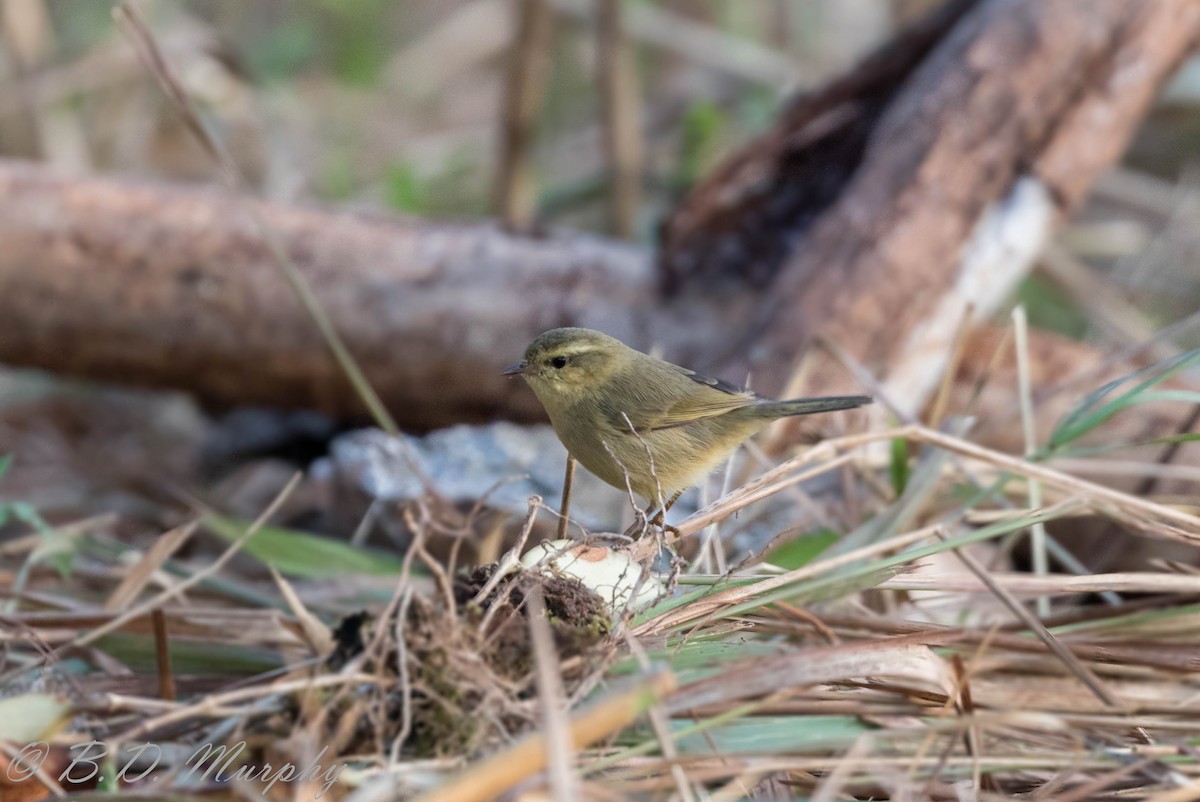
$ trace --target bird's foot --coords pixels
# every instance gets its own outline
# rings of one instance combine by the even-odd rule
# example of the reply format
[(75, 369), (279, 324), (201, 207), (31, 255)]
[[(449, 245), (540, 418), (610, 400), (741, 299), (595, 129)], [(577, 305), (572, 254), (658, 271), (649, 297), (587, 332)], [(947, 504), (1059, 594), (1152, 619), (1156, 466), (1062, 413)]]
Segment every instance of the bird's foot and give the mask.
[(674, 526), (664, 523), (661, 514), (648, 521), (641, 516), (623, 533), (626, 538), (636, 540), (653, 533), (656, 528), (664, 534), (670, 535), (672, 541), (680, 536), (679, 530)]

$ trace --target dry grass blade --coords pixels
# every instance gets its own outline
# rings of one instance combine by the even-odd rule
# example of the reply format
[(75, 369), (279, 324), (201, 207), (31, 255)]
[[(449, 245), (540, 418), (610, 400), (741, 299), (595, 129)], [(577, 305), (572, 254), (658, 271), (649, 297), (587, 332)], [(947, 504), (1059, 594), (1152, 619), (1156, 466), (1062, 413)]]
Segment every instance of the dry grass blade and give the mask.
[(540, 588), (534, 586), (526, 597), (527, 616), (534, 656), (536, 679), (548, 754), (548, 772), (552, 791), (556, 799), (580, 799), (578, 776), (575, 770), (566, 696), (559, 668), (559, 658), (554, 647), (553, 636), (545, 619), (546, 609)]
[[(655, 704), (647, 711), (662, 755), (669, 760), (678, 758), (678, 751), (667, 713), (663, 705)], [(673, 764), (671, 772), (680, 802), (694, 802), (695, 798), (691, 785), (682, 766)], [(645, 650), (637, 640), (626, 633), (625, 640), (643, 672), (650, 673), (652, 668), (650, 660)]]
[(161, 609), (157, 609), (152, 612), (159, 684), (159, 697), (167, 701), (174, 701), (176, 697), (176, 689), (170, 655), (169, 638), (165, 617)]
[(1169, 344), (1154, 340), (1154, 331), (1137, 311), (1103, 275), (1089, 268), (1060, 246), (1050, 245), (1040, 259), (1042, 266), (1053, 280), (1067, 291), (1075, 302), (1088, 311), (1088, 319), (1096, 324), (1119, 344), (1147, 343), (1147, 349), (1156, 359), (1165, 359), (1174, 356), (1178, 351)]
[(154, 574), (190, 537), (198, 527), (199, 521), (193, 521), (163, 534), (133, 567), (129, 569), (125, 577), (104, 603), (103, 608), (109, 611), (115, 611), (128, 607), (149, 582)]
[[(60, 647), (56, 653), (68, 648), (76, 648), (93, 643), (103, 636), (119, 629), (127, 622), (145, 615), (221, 570), (241, 549), (244, 544), (273, 516), (295, 489), (301, 479), (300, 474), (295, 474), (267, 508), (246, 530), (210, 564), (178, 584), (127, 611), (101, 626), (75, 638), (65, 647)], [(29, 665), (0, 675), (0, 683), (10, 680), (32, 669), (44, 666), (52, 659), (52, 655), (44, 655)]]
[(1200, 798), (1200, 780), (1189, 785), (1153, 795), (1146, 798), (1146, 802), (1194, 802)]
[[(1153, 762), (1153, 758), (1148, 757), (1122, 767), (1116, 771), (1105, 773), (1091, 782), (1082, 784), (1070, 792), (1058, 794), (1053, 797), (1059, 802), (1086, 802), (1121, 780), (1145, 769)], [(1042, 793), (1047, 787), (1043, 786), (1039, 791), (1037, 798), (1042, 799), (1049, 798), (1048, 792)]]
[[(131, 0), (125, 0), (112, 10), (116, 21), (130, 37), (147, 67), (159, 82), (178, 110), (185, 124), (198, 142), (218, 165), (225, 183), (230, 190), (240, 193), (245, 191), (245, 185), (234, 159), (222, 142), (203, 121), (182, 84), (163, 55), (152, 34)], [(304, 277), (289, 256), (276, 232), (266, 221), (256, 203), (248, 201), (247, 208), (274, 260), (304, 306), (341, 368), (377, 424), (393, 437), (399, 434), (399, 428), (362, 372)], [(405, 454), (415, 474), (423, 477), (419, 462), (405, 449)]]
[[(999, 573), (989, 570), (989, 576), (996, 585), (1011, 593), (1059, 595), (1098, 593), (1109, 591), (1120, 593), (1142, 593), (1200, 595), (1200, 576), (1129, 572), (1080, 576), (1055, 574), (1039, 577), (1021, 573)], [(970, 593), (990, 589), (987, 585), (974, 574), (938, 572), (926, 575), (914, 573), (887, 580), (878, 586), (882, 589), (896, 589), (938, 591), (948, 593)]]
[[(1038, 449), (1032, 401), (1027, 317), (1023, 306), (1018, 305), (1012, 313), (1018, 372), (1018, 398), (1026, 456), (1034, 455)], [(1047, 537), (1044, 523), (1036, 523), (1030, 528), (1034, 573), (1039, 576), (1045, 576), (1049, 571), (1047, 548)], [(1028, 502), (1030, 507), (1036, 509), (1042, 505), (1042, 496), (1040, 482), (1031, 479), (1028, 483)], [(1049, 598), (1039, 597), (1037, 603), (1039, 615), (1046, 617), (1050, 612)]]
[(242, 703), (259, 701), (272, 696), (296, 693), (309, 693), (317, 689), (356, 685), (367, 686), (381, 683), (381, 679), (375, 675), (357, 674), (339, 674), (317, 677), (308, 677), (210, 695), (192, 704), (176, 706), (160, 715), (143, 720), (121, 733), (121, 739), (127, 741), (146, 738), (162, 729), (178, 723), (208, 717), (223, 718), (232, 715), (244, 716), (250, 712), (247, 708), (239, 707)]
[(684, 607), (665, 613), (643, 623), (633, 630), (634, 634), (640, 636), (665, 632), (689, 622), (702, 620), (723, 608), (742, 602), (755, 596), (819, 574), (823, 572), (867, 558), (888, 550), (897, 549), (931, 537), (937, 530), (936, 526), (919, 530), (879, 544), (873, 544), (819, 563), (809, 565), (777, 576), (762, 580), (751, 586), (735, 586), (701, 598)]
[[(767, 47), (749, 38), (732, 36), (716, 27), (699, 23), (689, 17), (655, 5), (630, 4), (628, 11), (628, 25), (631, 38), (676, 54), (689, 60), (746, 80), (759, 82), (772, 87), (792, 86), (801, 73), (799, 67), (786, 53)], [(592, 17), (595, 12), (595, 0), (552, 0), (556, 9), (580, 17)]]
[[(196, 605), (161, 607), (168, 624), (175, 636), (202, 640), (224, 645), (257, 645), (270, 648), (294, 648), (302, 642), (288, 625), (285, 614), (277, 610), (248, 609)], [(84, 611), (51, 612), (33, 611), (8, 617), (7, 622), (35, 628), (34, 633), (46, 642), (61, 645), (69, 644), (77, 635), (78, 631), (111, 624), (117, 620), (119, 631), (147, 635), (153, 632), (149, 612), (129, 619), (122, 612)], [(3, 640), (11, 642), (23, 640), (22, 635), (5, 633)]]
[(851, 643), (801, 650), (780, 655), (729, 662), (719, 675), (684, 686), (668, 707), (675, 712), (683, 712), (698, 706), (737, 700), (795, 687), (835, 682), (864, 677), (883, 677), (907, 683), (913, 688), (950, 695), (954, 683), (944, 662), (925, 646), (885, 641), (876, 643)]
[[(418, 798), (417, 802), (483, 802), (546, 767), (548, 758), (547, 734), (535, 732), (513, 746), (485, 759), (448, 783)], [(661, 673), (630, 690), (609, 697), (571, 718), (571, 743), (580, 748), (626, 727), (647, 710), (649, 706), (675, 690), (676, 684), (673, 674)]]
[(811, 798), (811, 802), (834, 802), (843, 791), (844, 784), (856, 770), (862, 769), (873, 746), (873, 739), (869, 736), (863, 736), (857, 740), (844, 755), (841, 763), (832, 769), (820, 784)]
[(968, 304), (964, 309), (957, 329), (954, 335), (950, 352), (940, 385), (931, 405), (927, 421), (931, 428), (939, 428), (945, 416), (954, 379), (962, 360), (968, 336), (971, 331), (975, 317), (974, 305)]
[(992, 579), (987, 570), (969, 555), (959, 549), (954, 549), (955, 556), (975, 574), (1004, 604), (1017, 617), (1056, 655), (1071, 672), (1103, 702), (1110, 707), (1119, 708), (1121, 703), (1104, 685), (1095, 674), (1091, 671), (1055, 638), (1044, 625), (1002, 587)]
[(1112, 503), (1117, 507), (1146, 514), (1182, 525), (1186, 529), (1164, 528), (1161, 533), (1175, 539), (1194, 544), (1200, 544), (1200, 517), (1181, 511), (1170, 506), (1156, 503), (1101, 485), (1083, 480), (1058, 471), (919, 426), (905, 427), (907, 436), (985, 462), (1031, 479), (1036, 479), (1065, 492)]
[(309, 611), (302, 600), (291, 585), (273, 566), (268, 566), (272, 577), (293, 614), (299, 623), (304, 639), (316, 655), (328, 655), (333, 651), (334, 643), (330, 630), (315, 616)]
[[(542, 498), (534, 496), (529, 499), (529, 507), (526, 517), (515, 545), (505, 553), (497, 563), (491, 577), (475, 595), (472, 601), (476, 604), (483, 604), (505, 577), (520, 567), (520, 559), (525, 550), (526, 544), (536, 521), (538, 511), (542, 504)], [(560, 528), (563, 521), (567, 520), (565, 516), (560, 519)], [(568, 459), (569, 464), (574, 461)]]

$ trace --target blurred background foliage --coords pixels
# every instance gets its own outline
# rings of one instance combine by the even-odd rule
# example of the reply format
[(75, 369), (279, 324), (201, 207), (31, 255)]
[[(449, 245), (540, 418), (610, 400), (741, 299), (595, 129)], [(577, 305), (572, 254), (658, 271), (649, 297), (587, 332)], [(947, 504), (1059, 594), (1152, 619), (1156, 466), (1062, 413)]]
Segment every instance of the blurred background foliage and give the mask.
[[(146, 3), (144, 11), (211, 123), (226, 137), (244, 170), (266, 197), (291, 202), (325, 202), (440, 219), (475, 219), (493, 214), (505, 91), (521, 4), (515, 0), (320, 0), (303, 4), (280, 0), (181, 0)], [(653, 246), (658, 224), (680, 194), (731, 151), (768, 127), (786, 98), (837, 75), (937, 0), (625, 0), (620, 6), (641, 115), (640, 191), (632, 231), (638, 242)], [(1164, 94), (1129, 151), (1125, 164), (1102, 181), (1093, 198), (1058, 235), (1058, 259), (1042, 264), (1013, 298), (1027, 304), (1033, 324), (1075, 338), (1105, 342), (1145, 334), (1195, 310), (1200, 299), (1195, 154), (1200, 132), (1200, 61), (1191, 60)], [(212, 181), (214, 170), (112, 24), (110, 3), (67, 0), (6, 0), (0, 83), (10, 89), (0, 101), (0, 156), (43, 159), (69, 169), (189, 181)], [(551, 18), (546, 66), (528, 158), (533, 170), (536, 218), (541, 224), (607, 232), (603, 97), (597, 79), (597, 4), (588, 0), (546, 0)]]
[[(270, 197), (367, 204), (431, 217), (472, 217), (487, 214), (510, 41), (514, 34), (518, 4), (507, 0), (323, 0), (299, 4), (283, 0), (150, 2), (143, 9), (193, 91), (228, 134), (244, 137), (237, 155)], [(825, 80), (886, 38), (924, 3), (871, 0), (809, 0), (744, 3), (727, 0), (628, 1), (623, 8), (644, 116), (646, 202), (639, 214), (641, 239), (651, 241), (655, 222), (676, 194), (712, 167), (722, 154), (768, 126), (781, 100), (790, 92)], [(43, 16), (33, 43), (20, 46), (37, 54), (19, 70), (36, 78), (37, 106), (71, 111), (79, 127), (76, 156), (95, 169), (195, 180), (207, 177), (192, 143), (161, 141), (171, 134), (171, 114), (111, 23), (110, 4), (49, 0), (15, 0), (8, 15)], [(595, 8), (591, 2), (552, 0), (552, 37), (534, 144), (540, 217), (549, 222), (601, 228), (604, 160), (596, 72)], [(5, 155), (56, 156), (44, 130), (41, 155), (4, 146)], [(141, 114), (149, 105), (159, 117), (152, 127)]]

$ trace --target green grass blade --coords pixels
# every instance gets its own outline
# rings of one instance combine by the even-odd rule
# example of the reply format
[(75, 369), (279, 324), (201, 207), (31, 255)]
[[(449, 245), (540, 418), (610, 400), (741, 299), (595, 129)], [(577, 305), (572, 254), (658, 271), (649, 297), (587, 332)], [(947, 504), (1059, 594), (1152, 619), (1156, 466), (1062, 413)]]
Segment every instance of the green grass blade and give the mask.
[[(1118, 412), (1131, 406), (1149, 400), (1181, 400), (1176, 398), (1148, 396), (1146, 391), (1200, 361), (1200, 349), (1196, 349), (1159, 362), (1108, 383), (1084, 397), (1058, 424), (1049, 439), (1047, 449), (1052, 452), (1088, 433), (1108, 420)], [(1128, 390), (1105, 403), (1101, 403), (1122, 385), (1139, 378), (1143, 379)], [(1178, 391), (1165, 391), (1171, 395)]]
[[(400, 557), (382, 552), (356, 547), (341, 541), (279, 527), (264, 527), (246, 542), (244, 549), (247, 553), (287, 575), (308, 578), (327, 578), (362, 574), (378, 576), (397, 575), (401, 573), (403, 563)], [(248, 524), (232, 519), (211, 515), (204, 518), (205, 527), (226, 541), (233, 542), (245, 532)]]
[(809, 534), (800, 536), (785, 543), (772, 551), (765, 557), (764, 561), (787, 570), (795, 570), (809, 563), (839, 539), (839, 533), (827, 528), (823, 528)]
[(691, 726), (689, 722), (672, 720), (672, 726), (676, 731), (676, 745), (681, 755), (714, 755), (731, 754), (760, 754), (767, 755), (821, 753), (851, 743), (860, 736), (875, 729), (853, 716), (812, 716), (761, 716), (747, 717), (723, 723), (701, 732), (685, 732)]
[(714, 619), (734, 617), (776, 602), (798, 599), (815, 600), (849, 594), (876, 585), (903, 570), (904, 566), (919, 559), (1023, 529), (1036, 523), (1049, 521), (1067, 514), (1069, 510), (1065, 507), (995, 523), (930, 545), (907, 549), (897, 554), (877, 560), (843, 567), (821, 577), (803, 580), (793, 585), (785, 585), (716, 613)]
[(908, 441), (903, 438), (892, 438), (890, 446), (889, 474), (894, 491), (897, 497), (903, 494), (907, 485), (910, 473)]
[(1063, 449), (1055, 453), (1054, 457), (1082, 457), (1105, 454), (1127, 449), (1131, 449), (1153, 445), (1170, 445), (1181, 443), (1200, 441), (1200, 433), (1186, 433), (1156, 438), (1148, 440), (1129, 443), (1118, 443), (1100, 446), (1071, 448)]
[(943, 467), (950, 455), (943, 449), (924, 449), (906, 480), (904, 493), (888, 508), (860, 525), (839, 540), (830, 550), (830, 554), (842, 554), (891, 537), (908, 526), (935, 497), (943, 475)]
[[(280, 652), (274, 649), (233, 643), (216, 644), (173, 637), (170, 642), (170, 655), (174, 670), (182, 674), (256, 674), (279, 669), (285, 662)], [(152, 674), (157, 668), (158, 647), (152, 635), (119, 632), (104, 636), (96, 641), (96, 647), (119, 660), (135, 671)]]

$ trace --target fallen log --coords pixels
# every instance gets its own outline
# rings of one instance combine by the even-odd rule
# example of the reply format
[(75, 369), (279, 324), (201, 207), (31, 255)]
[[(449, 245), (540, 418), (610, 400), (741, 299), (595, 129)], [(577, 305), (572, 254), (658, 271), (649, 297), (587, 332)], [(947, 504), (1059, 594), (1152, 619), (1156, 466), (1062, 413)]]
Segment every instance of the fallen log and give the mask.
[[(907, 50), (886, 50), (829, 89), (794, 104), (776, 126), (697, 187), (668, 221), (661, 259), (665, 275), (680, 292), (726, 308), (731, 279), (770, 288), (737, 313), (754, 322), (721, 360), (732, 375), (754, 372), (772, 392), (783, 378), (765, 370), (794, 358), (798, 348), (818, 335), (836, 342), (883, 379), (890, 394), (914, 413), (940, 379), (954, 334), (969, 307), (981, 319), (1002, 302), (1029, 268), (1055, 223), (1080, 201), (1097, 175), (1119, 158), (1159, 88), (1194, 47), (1200, 30), (1200, 4), (1191, 0), (1106, 0), (1082, 5), (1074, 0), (991, 0), (962, 11), (962, 3), (945, 7), (955, 23), (932, 45), (927, 36), (910, 35)], [(809, 368), (810, 388), (828, 387), (839, 371), (827, 364)], [(842, 182), (833, 196), (826, 189), (830, 172)]]
[[(0, 362), (119, 382), (186, 389), (210, 403), (313, 407), (335, 415), (359, 415), (363, 409), (263, 244), (247, 209), (250, 202), (217, 190), (95, 179), (63, 178), (37, 166), (0, 161)], [(420, 429), (505, 415), (529, 420), (540, 413), (530, 396), (498, 371), (519, 356), (534, 332), (571, 322), (621, 328), (620, 321), (645, 312), (654, 281), (647, 257), (637, 249), (584, 235), (558, 234), (540, 238), (513, 237), (490, 225), (450, 225), (263, 203), (261, 211), (311, 285), (374, 387), (403, 425)]]

